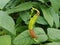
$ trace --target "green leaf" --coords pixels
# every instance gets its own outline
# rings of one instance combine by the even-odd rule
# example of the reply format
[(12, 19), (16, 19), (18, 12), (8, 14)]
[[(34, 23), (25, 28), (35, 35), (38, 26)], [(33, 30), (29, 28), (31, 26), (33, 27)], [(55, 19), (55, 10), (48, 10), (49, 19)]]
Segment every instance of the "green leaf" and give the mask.
[(43, 3), (46, 1), (43, 0), (37, 0), (40, 1)]
[(8, 14), (18, 12), (28, 10), (31, 8), (32, 8), (33, 4), (32, 2), (26, 2), (24, 3), (23, 3), (19, 5), (14, 8), (7, 10), (6, 11)]
[(30, 15), (29, 12), (25, 11), (26, 12), (22, 12), (21, 11), (20, 16), (23, 21), (28, 21), (30, 19)]
[(53, 25), (53, 17), (51, 15), (49, 8), (45, 8), (47, 7), (43, 8), (45, 7), (41, 7), (45, 20), (47, 21), (51, 28)]
[(14, 0), (10, 0), (9, 2), (4, 8), (8, 9), (11, 8), (11, 7), (13, 3), (14, 2), (16, 2)]
[(16, 35), (15, 26), (14, 20), (9, 16), (6, 12), (0, 11), (0, 27), (4, 28), (5, 29), (15, 35)]
[(47, 25), (47, 23), (45, 19), (41, 16), (39, 16), (37, 20), (37, 22), (38, 24)]
[(18, 26), (22, 21), (23, 20), (19, 17), (21, 16), (19, 16), (16, 21), (16, 26)]
[(60, 42), (54, 42), (52, 43), (48, 43), (45, 45), (60, 45)]
[(4, 7), (10, 0), (0, 0), (0, 9), (3, 9)]
[(31, 17), (29, 13), (30, 12), (24, 11), (26, 12), (21, 12), (20, 15), (21, 19), (26, 23), (24, 24), (28, 24), (29, 22), (30, 17)]
[(56, 26), (57, 29), (59, 26), (59, 17), (58, 13), (56, 13), (51, 7), (50, 10), (51, 13)]
[(60, 6), (60, 0), (50, 0), (50, 1), (52, 5), (52, 6), (56, 12), (59, 10)]
[(60, 41), (60, 30), (58, 29), (52, 28), (48, 28), (47, 30), (48, 32), (49, 40), (52, 41)]
[(8, 35), (3, 35), (5, 36), (0, 36), (0, 45), (11, 45), (11, 37)]
[(19, 34), (27, 29), (27, 26), (19, 26), (15, 28), (17, 29), (16, 30), (17, 34)]
[(60, 28), (60, 24), (59, 22), (59, 26)]
[[(31, 44), (29, 45), (36, 43), (33, 38), (30, 37), (29, 30), (27, 30), (25, 31), (20, 34), (15, 38), (14, 43), (16, 45), (28, 45)], [(48, 39), (47, 36), (42, 28), (37, 27), (35, 28), (34, 29), (34, 30), (37, 36), (37, 39), (38, 43), (46, 41)]]

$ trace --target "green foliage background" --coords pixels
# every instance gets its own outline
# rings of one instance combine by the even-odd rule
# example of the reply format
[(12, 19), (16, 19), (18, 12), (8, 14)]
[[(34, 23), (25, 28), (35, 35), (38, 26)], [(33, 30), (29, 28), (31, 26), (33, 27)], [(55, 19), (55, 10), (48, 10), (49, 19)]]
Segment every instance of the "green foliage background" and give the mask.
[[(60, 0), (0, 0), (0, 45), (60, 45)], [(28, 24), (31, 17), (30, 18), (31, 14), (31, 8), (33, 7), (39, 10), (40, 12), (40, 16), (38, 18), (34, 27), (34, 30), (38, 37), (38, 39), (37, 37), (38, 42), (35, 42), (30, 36), (28, 30)]]

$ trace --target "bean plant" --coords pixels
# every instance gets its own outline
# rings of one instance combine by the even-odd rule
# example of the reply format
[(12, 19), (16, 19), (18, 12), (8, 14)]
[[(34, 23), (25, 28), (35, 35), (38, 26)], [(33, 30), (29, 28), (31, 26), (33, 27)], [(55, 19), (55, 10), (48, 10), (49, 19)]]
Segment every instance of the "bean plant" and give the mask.
[(0, 0), (0, 45), (60, 45), (60, 0)]

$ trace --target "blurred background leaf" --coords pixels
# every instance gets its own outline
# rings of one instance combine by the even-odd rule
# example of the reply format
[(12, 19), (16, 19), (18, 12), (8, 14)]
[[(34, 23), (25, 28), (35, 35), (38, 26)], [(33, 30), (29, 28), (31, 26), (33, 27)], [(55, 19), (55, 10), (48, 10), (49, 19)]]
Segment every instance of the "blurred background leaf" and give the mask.
[(0, 45), (11, 45), (11, 37), (8, 35), (3, 35), (5, 36), (0, 36)]
[(3, 9), (4, 7), (10, 0), (0, 0), (0, 9)]
[(8, 31), (14, 35), (16, 35), (15, 24), (14, 20), (5, 12), (4, 11), (0, 11), (0, 27)]

